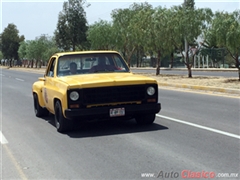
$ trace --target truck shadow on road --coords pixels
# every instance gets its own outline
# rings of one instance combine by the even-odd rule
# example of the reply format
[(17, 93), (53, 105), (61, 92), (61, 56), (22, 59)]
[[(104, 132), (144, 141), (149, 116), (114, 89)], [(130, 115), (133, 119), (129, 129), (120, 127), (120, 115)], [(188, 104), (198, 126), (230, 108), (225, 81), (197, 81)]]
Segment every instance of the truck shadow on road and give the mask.
[[(157, 119), (156, 119), (155, 123), (154, 123), (150, 125), (138, 125), (133, 118), (132, 120), (131, 120), (108, 120), (104, 121), (88, 122), (81, 123), (79, 122), (75, 122), (72, 130), (65, 133), (63, 134), (67, 135), (72, 138), (85, 138), (89, 137), (106, 136), (124, 134), (129, 134), (136, 133), (153, 131), (166, 130), (169, 128), (156, 123)], [(51, 124), (51, 125), (55, 127), (54, 120), (54, 116), (50, 116), (43, 119), (47, 121)]]
[(150, 125), (142, 126), (144, 125), (137, 125), (134, 119), (133, 120), (123, 121), (118, 121), (120, 120), (114, 121), (106, 121), (98, 122), (80, 123), (76, 123), (77, 125), (75, 126), (74, 131), (68, 132), (67, 135), (73, 138), (96, 137), (97, 136), (104, 136), (124, 134), (129, 134), (143, 132), (155, 131), (164, 130), (168, 129), (168, 128), (155, 123)]

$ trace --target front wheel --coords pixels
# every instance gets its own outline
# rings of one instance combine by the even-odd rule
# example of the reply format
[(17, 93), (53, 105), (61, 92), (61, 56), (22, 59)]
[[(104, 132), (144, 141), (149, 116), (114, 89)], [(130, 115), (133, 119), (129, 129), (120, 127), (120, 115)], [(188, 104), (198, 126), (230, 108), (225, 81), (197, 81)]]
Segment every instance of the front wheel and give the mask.
[(155, 120), (155, 116), (157, 115), (153, 114), (147, 114), (145, 115), (140, 115), (136, 117), (135, 118), (135, 119), (137, 123), (137, 124), (144, 125), (152, 124)]
[(68, 131), (72, 129), (72, 120), (69, 120), (65, 118), (62, 111), (62, 107), (60, 101), (57, 101), (55, 104), (55, 125), (58, 132), (62, 133)]
[(49, 112), (46, 108), (42, 108), (39, 103), (38, 96), (35, 92), (33, 95), (34, 105), (34, 111), (36, 116), (39, 117), (47, 116), (49, 113)]

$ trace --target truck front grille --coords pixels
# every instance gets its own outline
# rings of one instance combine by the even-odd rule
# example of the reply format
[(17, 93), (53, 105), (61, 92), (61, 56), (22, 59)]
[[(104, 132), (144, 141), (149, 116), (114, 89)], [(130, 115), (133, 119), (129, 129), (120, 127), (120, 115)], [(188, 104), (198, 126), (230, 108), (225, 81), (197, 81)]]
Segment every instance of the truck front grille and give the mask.
[(134, 85), (130, 86), (120, 86), (94, 88), (89, 88), (80, 90), (81, 98), (81, 103), (85, 105), (96, 104), (102, 104), (118, 102), (123, 102), (138, 101), (142, 101), (145, 99), (146, 93), (146, 86), (144, 85)]

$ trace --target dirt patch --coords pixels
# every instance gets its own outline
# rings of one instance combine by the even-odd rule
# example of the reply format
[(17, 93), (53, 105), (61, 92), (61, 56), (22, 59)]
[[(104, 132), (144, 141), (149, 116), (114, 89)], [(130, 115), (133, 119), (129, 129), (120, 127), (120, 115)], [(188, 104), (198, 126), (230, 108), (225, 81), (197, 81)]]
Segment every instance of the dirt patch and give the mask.
[(228, 79), (223, 81), (226, 83), (240, 83), (240, 81), (237, 79)]
[[(134, 74), (139, 74), (151, 77), (162, 83), (175, 84), (193, 85), (200, 86), (208, 86), (220, 88), (235, 89), (240, 90), (240, 81), (236, 78), (214, 77), (216, 76), (193, 76), (192, 78), (188, 78), (188, 76), (184, 75), (169, 75), (163, 74), (156, 76), (155, 74), (151, 73), (136, 73)], [(37, 73), (42, 74), (46, 71), (45, 70), (44, 68), (39, 69), (37, 68), (10, 68), (10, 70), (20, 70)]]
[(239, 89), (240, 91), (240, 81), (237, 79), (239, 78), (233, 78), (217, 77), (210, 76), (208, 77), (199, 76), (195, 76), (191, 78), (186, 77), (188, 76), (178, 75), (159, 75), (157, 76), (153, 74), (145, 73), (137, 73), (140, 74), (145, 75), (153, 78), (160, 82), (172, 84), (185, 84), (190, 85), (205, 86), (209, 86), (221, 88), (234, 89)]

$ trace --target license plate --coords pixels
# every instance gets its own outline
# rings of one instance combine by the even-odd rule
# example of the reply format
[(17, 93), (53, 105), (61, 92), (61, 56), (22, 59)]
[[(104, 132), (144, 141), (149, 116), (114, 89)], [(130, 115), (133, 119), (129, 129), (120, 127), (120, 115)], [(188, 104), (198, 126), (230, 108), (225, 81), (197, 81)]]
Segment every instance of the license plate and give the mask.
[(123, 116), (125, 115), (125, 109), (123, 108), (113, 108), (115, 109), (110, 109), (110, 117)]

